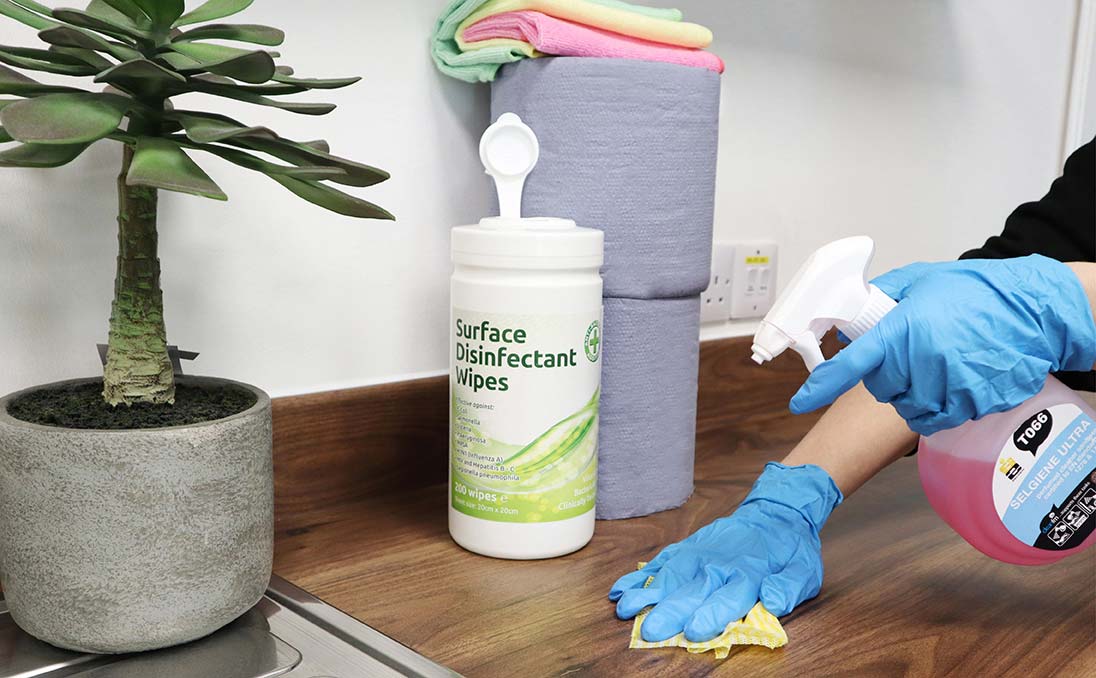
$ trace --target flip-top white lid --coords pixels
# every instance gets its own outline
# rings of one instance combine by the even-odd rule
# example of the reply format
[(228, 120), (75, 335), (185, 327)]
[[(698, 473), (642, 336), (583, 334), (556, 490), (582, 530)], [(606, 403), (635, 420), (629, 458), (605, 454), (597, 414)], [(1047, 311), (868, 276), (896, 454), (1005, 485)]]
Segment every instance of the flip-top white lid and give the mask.
[(479, 224), (453, 228), (451, 244), (452, 259), (455, 264), (512, 269), (597, 269), (603, 264), (603, 232), (594, 229), (578, 227), (573, 220), (547, 217), (520, 217), (521, 196), (525, 178), (534, 168), (539, 157), (539, 143), (534, 132), (513, 113), (504, 113), (483, 134), (480, 145), (480, 155), (486, 172), (494, 178), (498, 192), (501, 216), (484, 218)]
[(460, 226), (452, 229), (452, 259), (453, 263), (496, 268), (527, 269), (565, 269), (600, 268), (603, 262), (603, 234), (600, 230), (578, 227), (573, 220), (547, 217), (519, 218), (491, 217), (484, 219), (477, 225)]

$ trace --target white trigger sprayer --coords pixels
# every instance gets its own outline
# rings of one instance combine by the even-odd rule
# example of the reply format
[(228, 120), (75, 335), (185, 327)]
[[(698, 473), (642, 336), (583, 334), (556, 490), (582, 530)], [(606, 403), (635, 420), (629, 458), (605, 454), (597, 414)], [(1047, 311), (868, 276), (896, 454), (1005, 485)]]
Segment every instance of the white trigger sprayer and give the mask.
[(852, 340), (862, 336), (897, 304), (878, 288), (867, 281), (867, 271), (874, 254), (874, 241), (866, 236), (855, 236), (829, 243), (813, 253), (799, 270), (763, 320), (754, 338), (752, 359), (759, 364), (771, 360), (790, 347), (801, 355), (808, 370), (812, 371), (825, 360), (819, 345), (821, 338), (833, 326)]

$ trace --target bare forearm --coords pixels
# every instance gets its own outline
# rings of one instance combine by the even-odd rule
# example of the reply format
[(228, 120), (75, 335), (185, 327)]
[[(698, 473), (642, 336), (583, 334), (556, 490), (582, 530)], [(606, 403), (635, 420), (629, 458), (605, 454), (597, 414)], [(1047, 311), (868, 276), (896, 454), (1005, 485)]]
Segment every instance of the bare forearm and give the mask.
[(891, 406), (877, 402), (862, 385), (858, 385), (836, 401), (817, 423), (782, 462), (788, 465), (814, 464), (827, 471), (843, 494), (848, 496), (885, 467), (908, 452), (916, 442), (917, 436)]
[[(1094, 319), (1096, 316), (1096, 263), (1086, 262), (1076, 262), (1067, 264), (1073, 271), (1079, 280), (1088, 298)], [(1092, 369), (1096, 369), (1095, 364)]]

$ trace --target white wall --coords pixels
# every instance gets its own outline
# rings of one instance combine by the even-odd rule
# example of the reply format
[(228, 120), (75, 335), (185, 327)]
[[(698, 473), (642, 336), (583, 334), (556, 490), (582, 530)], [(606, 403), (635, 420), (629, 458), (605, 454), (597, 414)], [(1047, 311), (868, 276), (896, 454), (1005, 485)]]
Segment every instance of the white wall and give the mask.
[[(728, 62), (724, 85), (716, 217), (716, 239), (770, 238), (781, 246), (779, 280), (785, 284), (813, 249), (836, 238), (862, 233), (873, 236), (877, 242), (876, 274), (911, 261), (953, 258), (1001, 229), (1005, 217), (1018, 203), (1040, 198), (1058, 174), (1072, 49), (1075, 3), (1004, 3), (991, 0), (940, 2), (796, 2), (739, 3), (712, 21), (718, 37), (716, 48)], [(704, 337), (753, 333), (754, 322), (705, 329)], [(700, 15), (712, 2), (693, 0), (679, 3), (687, 14)]]
[(1071, 149), (1093, 138), (1096, 133), (1096, 0), (1077, 0), (1077, 17), (1074, 36), (1072, 76), (1063, 148), (1063, 155), (1067, 156)]
[[(716, 232), (719, 238), (773, 237), (782, 245), (782, 281), (812, 248), (839, 236), (866, 231), (879, 241), (878, 270), (913, 260), (951, 257), (995, 231), (1014, 204), (1040, 196), (1058, 170), (1075, 14), (1073, 3), (928, 2), (687, 0), (676, 4), (717, 33), (714, 50), (726, 59)], [(387, 168), (393, 180), (361, 193), (397, 214), (398, 223), (349, 220), (306, 204), (263, 177), (203, 158), (211, 174), (233, 198), (226, 204), (172, 194), (163, 196), (161, 238), (170, 341), (204, 353), (193, 370), (251, 381), (278, 395), (396, 379), (446, 369), (447, 228), (486, 213), (489, 187), (476, 158), (475, 140), (487, 120), (487, 90), (437, 76), (426, 52), (426, 37), (442, 1), (328, 0), (318, 12), (312, 3), (260, 0), (243, 18), (285, 27), (289, 34), (283, 57), (305, 75), (362, 74), (363, 83), (327, 97), (341, 108), (323, 119), (217, 102), (221, 110), (300, 138), (326, 137), (336, 152)], [(102, 142), (68, 168), (51, 171), (0, 170), (0, 392), (98, 370), (94, 344), (105, 339), (113, 273), (116, 147)], [(0, 20), (0, 44), (32, 44), (33, 32)]]

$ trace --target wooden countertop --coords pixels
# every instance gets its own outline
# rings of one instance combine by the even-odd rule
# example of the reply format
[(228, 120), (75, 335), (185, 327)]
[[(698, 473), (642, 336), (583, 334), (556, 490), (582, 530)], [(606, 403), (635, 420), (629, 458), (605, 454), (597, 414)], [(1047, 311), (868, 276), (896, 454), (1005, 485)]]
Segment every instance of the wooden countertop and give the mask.
[[(790, 640), (784, 649), (742, 648), (723, 661), (678, 649), (628, 650), (631, 622), (617, 620), (606, 594), (615, 579), (669, 543), (734, 510), (767, 460), (781, 458), (814, 420), (774, 414), (748, 423), (728, 416), (726, 425), (704, 424), (702, 406), (694, 496), (680, 509), (632, 520), (599, 522), (592, 543), (576, 554), (546, 561), (512, 562), (471, 555), (449, 540), (446, 524), (446, 487), (439, 477), (426, 484), (323, 497), (333, 503), (305, 508), (310, 488), (302, 488), (283, 509), (300, 519), (279, 518), (275, 572), (430, 658), (468, 676), (703, 676), (710, 675), (799, 676), (1096, 676), (1096, 548), (1051, 566), (1034, 568), (1004, 565), (976, 552), (937, 518), (923, 497), (912, 458), (894, 464), (838, 508), (822, 532), (826, 578), (821, 594), (782, 620)], [(309, 485), (322, 496), (322, 480)]]

